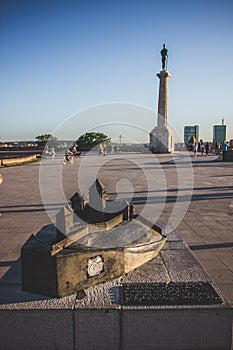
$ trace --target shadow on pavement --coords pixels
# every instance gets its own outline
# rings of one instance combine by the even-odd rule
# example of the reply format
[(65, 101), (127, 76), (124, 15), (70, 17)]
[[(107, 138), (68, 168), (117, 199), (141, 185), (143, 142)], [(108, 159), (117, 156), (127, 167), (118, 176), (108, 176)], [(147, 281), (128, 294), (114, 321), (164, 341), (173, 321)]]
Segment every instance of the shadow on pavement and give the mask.
[(1, 261), (0, 266), (6, 266), (11, 265), (11, 267), (4, 275), (0, 280), (0, 304), (7, 304), (23, 302), (27, 302), (45, 300), (51, 299), (50, 297), (34, 294), (22, 291), (21, 287), (21, 258), (15, 261)]

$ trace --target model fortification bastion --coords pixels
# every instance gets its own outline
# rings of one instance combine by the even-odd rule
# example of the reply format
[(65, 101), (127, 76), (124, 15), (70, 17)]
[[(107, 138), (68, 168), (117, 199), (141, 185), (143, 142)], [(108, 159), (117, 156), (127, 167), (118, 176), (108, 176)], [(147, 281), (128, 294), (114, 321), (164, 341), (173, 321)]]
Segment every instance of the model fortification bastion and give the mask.
[(56, 297), (61, 297), (85, 289), (90, 286), (121, 276), (131, 271), (157, 256), (166, 241), (166, 237), (162, 235), (160, 229), (141, 217), (135, 215), (134, 206), (125, 200), (117, 202), (106, 201), (107, 196), (105, 187), (98, 178), (89, 189), (89, 202), (77, 192), (73, 195), (69, 203), (59, 211), (56, 217), (56, 227), (53, 225), (45, 226), (36, 236), (32, 235), (23, 246), (21, 255), (22, 263), (22, 286), (23, 290), (39, 294)]

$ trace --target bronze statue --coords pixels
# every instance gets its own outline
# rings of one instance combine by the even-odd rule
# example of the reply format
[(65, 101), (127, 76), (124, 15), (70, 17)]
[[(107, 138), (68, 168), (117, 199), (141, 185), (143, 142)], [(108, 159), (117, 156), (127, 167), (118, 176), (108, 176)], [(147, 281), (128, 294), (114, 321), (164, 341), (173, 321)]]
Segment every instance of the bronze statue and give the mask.
[(165, 70), (167, 69), (167, 64), (168, 54), (168, 50), (166, 48), (165, 44), (163, 44), (163, 48), (160, 53), (161, 53), (162, 61), (162, 69)]

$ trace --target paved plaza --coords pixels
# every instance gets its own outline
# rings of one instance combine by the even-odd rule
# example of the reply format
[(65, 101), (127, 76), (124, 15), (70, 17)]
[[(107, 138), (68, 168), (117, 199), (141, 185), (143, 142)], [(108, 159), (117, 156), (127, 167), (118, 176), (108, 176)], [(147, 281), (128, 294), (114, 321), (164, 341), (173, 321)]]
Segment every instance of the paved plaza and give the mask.
[[(0, 169), (4, 180), (0, 186), (1, 199), (0, 210), (0, 237), (1, 241), (0, 258), (0, 302), (1, 300), (1, 291), (7, 284), (12, 283), (20, 285), (20, 276), (16, 269), (21, 247), (31, 234), (36, 234), (42, 226), (50, 224), (51, 220), (59, 209), (76, 191), (88, 195), (88, 187), (96, 175), (104, 183), (110, 200), (117, 198), (125, 198), (133, 201), (137, 213), (147, 216), (152, 222), (161, 223), (168, 223), (167, 232), (175, 227), (182, 235), (184, 239), (200, 262), (233, 306), (233, 167), (233, 163), (222, 162), (215, 156), (204, 157), (199, 156), (195, 158), (187, 153), (177, 153), (173, 155), (129, 154), (108, 155), (104, 157), (99, 157), (94, 154), (75, 160), (74, 164), (61, 165), (61, 157), (51, 160), (19, 166)], [(60, 196), (57, 192), (58, 186), (62, 186), (64, 193)], [(13, 280), (7, 277), (15, 271), (15, 276)], [(58, 177), (62, 183), (57, 182)]]

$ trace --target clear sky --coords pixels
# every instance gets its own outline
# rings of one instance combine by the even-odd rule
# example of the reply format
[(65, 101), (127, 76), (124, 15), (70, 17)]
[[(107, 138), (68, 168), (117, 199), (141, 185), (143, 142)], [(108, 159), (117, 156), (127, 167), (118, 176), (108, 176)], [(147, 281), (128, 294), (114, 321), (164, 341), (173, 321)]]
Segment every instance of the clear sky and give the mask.
[[(169, 82), (169, 121), (183, 138), (183, 125), (199, 124), (201, 138), (211, 141), (213, 125), (220, 124), (223, 116), (227, 125), (228, 139), (233, 137), (233, 0), (205, 0), (185, 1), (129, 0), (108, 1), (96, 0), (67, 1), (21, 0), (1, 0), (0, 5), (0, 57), (1, 93), (0, 110), (1, 116), (0, 141), (15, 140), (34, 140), (36, 136), (45, 133), (51, 133), (70, 116), (92, 106), (116, 102), (122, 102), (144, 106), (152, 110), (149, 117), (142, 117), (141, 113), (129, 116), (125, 113), (113, 117), (110, 112), (102, 118), (102, 113), (81, 114), (73, 125), (73, 133), (61, 135), (67, 138), (78, 137), (92, 126), (114, 121), (134, 124), (136, 133), (140, 128), (151, 131), (157, 122), (158, 79), (156, 75), (161, 69), (160, 51), (164, 42), (169, 50), (168, 69), (172, 76)], [(108, 130), (110, 136), (114, 137), (114, 127)]]

